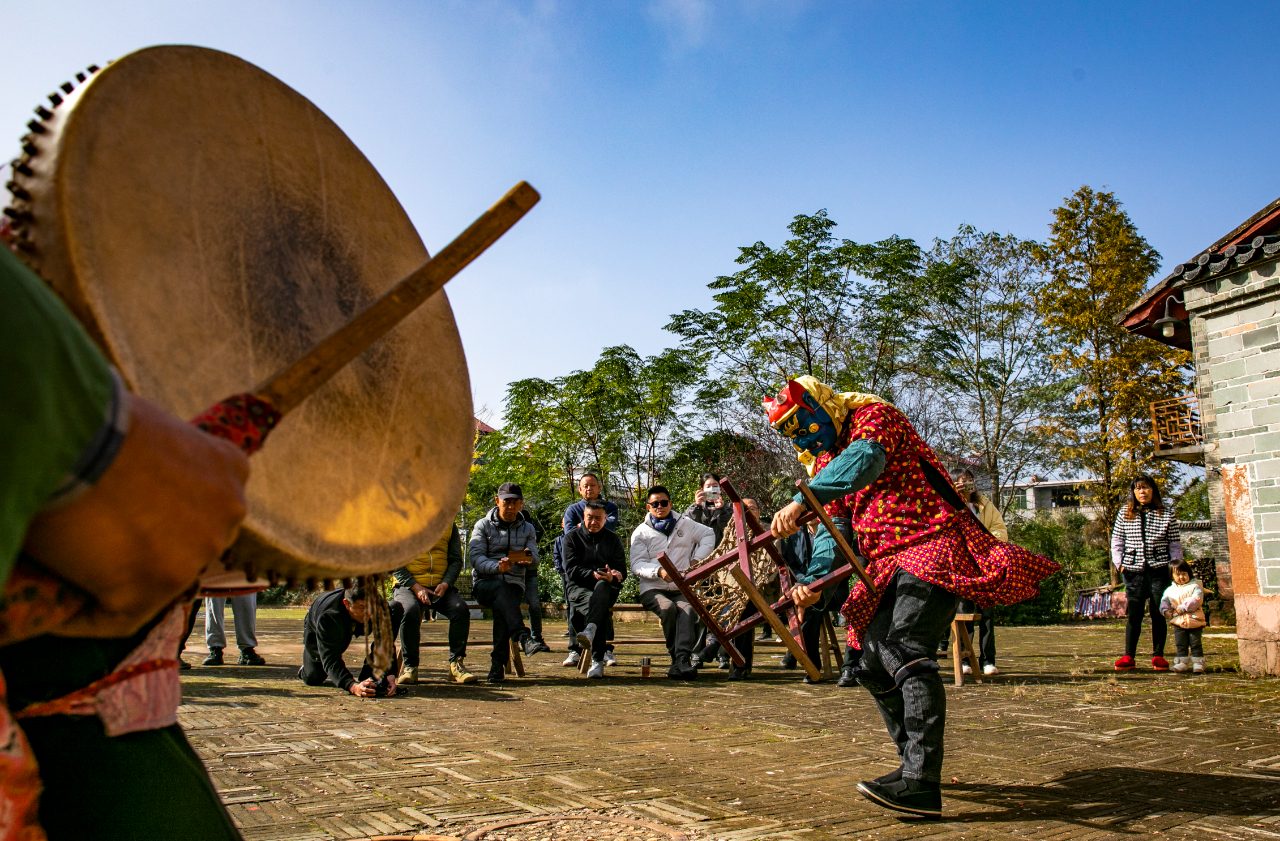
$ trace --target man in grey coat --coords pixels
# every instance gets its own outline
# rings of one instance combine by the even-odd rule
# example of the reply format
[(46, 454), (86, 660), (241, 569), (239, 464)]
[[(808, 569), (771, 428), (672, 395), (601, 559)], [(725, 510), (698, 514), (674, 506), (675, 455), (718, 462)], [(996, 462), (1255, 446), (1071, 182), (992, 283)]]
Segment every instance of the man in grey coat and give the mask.
[(538, 653), (539, 647), (524, 623), (520, 608), (526, 584), (526, 573), (538, 563), (536, 531), (532, 523), (520, 516), (523, 506), (522, 488), (517, 484), (506, 481), (498, 488), (494, 508), (475, 524), (469, 543), (469, 555), (473, 572), (473, 595), (479, 604), (492, 610), (493, 618), (493, 646), (488, 682), (495, 683), (505, 680), (504, 667), (509, 658), (508, 641), (515, 641), (528, 657)]

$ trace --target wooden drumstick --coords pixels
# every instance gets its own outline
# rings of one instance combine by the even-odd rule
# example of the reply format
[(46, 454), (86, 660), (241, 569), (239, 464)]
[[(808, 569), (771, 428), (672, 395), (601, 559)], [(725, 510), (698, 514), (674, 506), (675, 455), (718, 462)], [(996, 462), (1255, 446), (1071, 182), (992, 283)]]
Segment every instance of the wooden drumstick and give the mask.
[(255, 453), (276, 423), (351, 361), (442, 288), (452, 278), (504, 234), (540, 200), (540, 194), (523, 180), (444, 248), (344, 326), (320, 342), (305, 355), (259, 385), (253, 392), (229, 397), (195, 417), (190, 422), (207, 432), (230, 441), (249, 454)]

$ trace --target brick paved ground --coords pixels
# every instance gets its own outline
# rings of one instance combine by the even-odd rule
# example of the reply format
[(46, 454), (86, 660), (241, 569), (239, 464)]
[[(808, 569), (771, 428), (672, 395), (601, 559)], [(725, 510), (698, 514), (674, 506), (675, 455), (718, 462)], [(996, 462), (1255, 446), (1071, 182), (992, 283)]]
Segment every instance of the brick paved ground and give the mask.
[[(942, 823), (905, 823), (864, 801), (853, 784), (897, 767), (893, 752), (865, 689), (802, 685), (799, 674), (778, 669), (775, 649), (764, 650), (752, 683), (728, 683), (717, 670), (692, 685), (639, 676), (638, 656), (659, 652), (622, 649), (610, 680), (589, 682), (559, 665), (563, 653), (533, 657), (527, 678), (494, 688), (445, 685), (442, 649), (424, 650), (427, 682), (399, 699), (366, 701), (297, 682), (301, 612), (262, 610), (259, 619), (260, 649), (271, 665), (260, 668), (197, 668), (185, 673), (181, 720), (248, 840), (348, 838), (428, 828), (450, 836), (490, 821), (586, 809), (696, 829), (701, 839), (956, 838), (1096, 838), (1159, 834), (1172, 838), (1280, 838), (1280, 682), (1222, 673), (1196, 677), (1141, 672), (1118, 676), (1109, 670), (1123, 631), (1116, 625), (999, 630), (1001, 676), (981, 686), (948, 689), (949, 720)], [(1235, 660), (1234, 639), (1205, 639), (1211, 665)], [(487, 648), (473, 644), (470, 666), (483, 675)], [(424, 626), (426, 639), (443, 639), (443, 622)], [(625, 635), (652, 634), (655, 626), (625, 625)], [(487, 623), (473, 623), (472, 640), (488, 635)]]

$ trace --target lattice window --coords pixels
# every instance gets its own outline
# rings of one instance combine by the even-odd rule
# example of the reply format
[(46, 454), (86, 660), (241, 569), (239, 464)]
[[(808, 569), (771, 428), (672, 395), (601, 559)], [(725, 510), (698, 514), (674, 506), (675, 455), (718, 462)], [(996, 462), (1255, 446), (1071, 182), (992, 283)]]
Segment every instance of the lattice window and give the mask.
[(1198, 401), (1194, 395), (1184, 395), (1178, 398), (1150, 403), (1155, 445), (1157, 450), (1198, 445), (1203, 444)]

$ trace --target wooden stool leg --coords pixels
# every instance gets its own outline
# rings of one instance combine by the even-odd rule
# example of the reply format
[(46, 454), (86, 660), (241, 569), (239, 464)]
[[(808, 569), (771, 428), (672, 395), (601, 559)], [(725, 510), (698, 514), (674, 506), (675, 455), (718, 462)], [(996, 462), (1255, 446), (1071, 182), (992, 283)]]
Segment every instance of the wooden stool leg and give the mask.
[(590, 668), (592, 661), (592, 654), (590, 650), (583, 650), (581, 654), (578, 673), (582, 676), (586, 676)]
[(831, 626), (831, 619), (829, 614), (825, 612), (822, 615), (819, 630), (818, 639), (821, 656), (823, 676), (829, 681), (833, 678), (831, 649), (828, 644), (828, 631)]
[(969, 664), (977, 682), (981, 683), (981, 672), (970, 635), (963, 622), (957, 620), (953, 623), (958, 643), (956, 647), (957, 655), (965, 658)]
[(962, 655), (960, 650), (959, 633), (961, 629), (959, 621), (953, 621), (950, 636), (950, 645), (952, 656), (954, 671), (954, 685), (960, 687), (964, 685), (961, 659)]
[(509, 674), (513, 667), (516, 677), (525, 677), (525, 671), (522, 660), (522, 654), (520, 649), (513, 639), (509, 643), (510, 656), (507, 664)]

